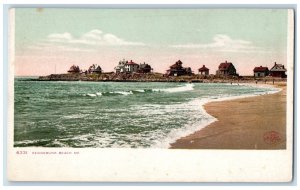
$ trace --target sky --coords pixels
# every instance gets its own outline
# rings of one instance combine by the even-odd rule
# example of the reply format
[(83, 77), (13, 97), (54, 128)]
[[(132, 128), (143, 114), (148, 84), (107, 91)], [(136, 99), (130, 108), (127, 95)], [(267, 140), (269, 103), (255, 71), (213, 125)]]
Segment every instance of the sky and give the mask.
[(185, 67), (191, 67), (195, 74), (202, 64), (209, 68), (211, 74), (215, 74), (219, 64), (226, 60), (233, 63), (240, 75), (252, 75), (254, 66), (265, 66), (272, 67), (275, 61), (286, 65), (287, 53), (287, 10), (281, 9), (158, 9), (74, 9), (52, 8), (17, 8), (15, 12), (15, 76), (38, 76), (52, 74), (66, 73), (70, 66), (77, 65), (84, 70), (94, 63), (100, 65), (105, 72), (111, 72), (121, 59), (132, 60), (137, 63), (145, 62), (151, 65), (155, 72), (165, 73), (168, 67), (180, 59)]

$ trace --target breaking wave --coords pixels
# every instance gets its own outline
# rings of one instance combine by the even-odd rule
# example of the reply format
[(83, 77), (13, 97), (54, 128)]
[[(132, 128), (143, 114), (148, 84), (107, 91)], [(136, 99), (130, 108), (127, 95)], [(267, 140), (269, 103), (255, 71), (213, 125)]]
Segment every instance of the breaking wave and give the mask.
[(98, 95), (95, 94), (87, 94), (87, 96), (94, 97)]
[[(15, 147), (77, 147), (118, 148), (169, 148), (176, 140), (202, 129), (217, 119), (207, 113), (203, 106), (207, 102), (228, 100), (236, 98), (248, 97), (279, 92), (273, 88), (266, 89), (258, 88), (258, 86), (225, 86), (221, 84), (194, 84), (187, 83), (183, 84), (173, 83), (172, 86), (164, 83), (138, 84), (131, 83), (123, 85), (122, 83), (104, 84), (93, 83), (91, 84), (80, 84), (77, 88), (73, 87), (68, 89), (65, 84), (61, 84), (51, 83), (46, 89), (41, 88), (39, 84), (36, 88), (44, 94), (54, 90), (60, 96), (46, 96), (40, 99), (40, 94), (27, 90), (17, 91), (20, 99), (26, 101), (28, 97), (39, 102), (38, 106), (34, 107), (29, 101), (25, 106), (19, 102), (16, 103), (20, 109), (17, 116), (22, 116), (15, 119), (17, 126), (15, 129)], [(44, 100), (53, 102), (53, 98), (58, 103), (47, 109), (47, 114), (40, 114)], [(124, 104), (120, 103), (121, 97), (125, 97)], [(20, 110), (30, 110), (22, 115)], [(29, 112), (34, 117), (28, 117)], [(85, 101), (88, 97), (92, 101)], [(50, 106), (47, 101), (45, 105)]]
[(184, 86), (176, 87), (172, 88), (162, 89), (153, 89), (153, 91), (160, 92), (167, 92), (172, 93), (177, 92), (181, 92), (194, 90), (194, 84), (187, 84)]
[(99, 96), (107, 96), (122, 95), (126, 95), (124, 96), (130, 95), (142, 93), (162, 92), (172, 93), (189, 91), (194, 90), (194, 84), (187, 84), (183, 86), (173, 87), (174, 88), (159, 89), (138, 89), (127, 91), (120, 91), (106, 92), (102, 92), (92, 93), (84, 94), (84, 96), (94, 97)]

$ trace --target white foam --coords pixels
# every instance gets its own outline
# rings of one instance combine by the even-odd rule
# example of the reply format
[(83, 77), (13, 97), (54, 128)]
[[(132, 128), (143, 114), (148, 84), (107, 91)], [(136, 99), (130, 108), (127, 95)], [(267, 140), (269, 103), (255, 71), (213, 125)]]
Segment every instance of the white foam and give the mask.
[(95, 94), (87, 94), (87, 96), (94, 97), (98, 95)]
[[(166, 105), (156, 104), (147, 104), (129, 107), (129, 109), (137, 110), (131, 114), (144, 115), (150, 115), (163, 114), (167, 116), (172, 116), (174, 111), (188, 111), (186, 117), (188, 121), (186, 124), (179, 128), (170, 130), (167, 134), (160, 130), (151, 132), (150, 136), (143, 134), (130, 134), (123, 136), (120, 134), (112, 134), (101, 132), (93, 134), (86, 134), (71, 138), (73, 140), (78, 140), (74, 145), (83, 146), (89, 146), (106, 148), (111, 147), (117, 148), (134, 147), (142, 148), (151, 144), (151, 148), (169, 148), (171, 143), (177, 142), (176, 140), (194, 133), (195, 132), (200, 130), (218, 120), (207, 113), (203, 106), (205, 103), (216, 101), (222, 101), (255, 96), (261, 95), (269, 92), (269, 94), (278, 92), (281, 90), (268, 86), (255, 86), (255, 83), (252, 87), (267, 89), (267, 92), (253, 92), (252, 94), (231, 96), (227, 94), (223, 94), (218, 96), (201, 98), (202, 99), (196, 98), (184, 103), (175, 103)], [(175, 87), (176, 88), (161, 89), (166, 92), (180, 92), (193, 89), (194, 85), (192, 84), (186, 84), (185, 86)], [(115, 93), (123, 95), (128, 95), (133, 94), (132, 91), (117, 91), (109, 93)], [(80, 118), (81, 116), (72, 115), (68, 118)], [(165, 122), (162, 120), (153, 121), (153, 126), (157, 122)], [(131, 123), (134, 125), (139, 124), (140, 127), (144, 127), (140, 123)], [(104, 115), (100, 116), (104, 118)], [(137, 119), (143, 119), (142, 117)], [(96, 92), (95, 96), (98, 95)]]
[[(196, 122), (192, 124), (188, 123), (183, 126), (183, 127), (175, 129), (172, 129), (169, 133), (162, 141), (158, 141), (150, 147), (153, 148), (169, 148), (171, 143), (177, 142), (176, 141), (176, 140), (182, 137), (184, 137), (194, 133), (194, 132), (198, 131), (212, 123), (216, 121), (217, 121), (217, 119), (207, 113), (204, 108), (203, 105), (210, 101), (211, 99), (206, 98), (204, 99), (195, 99), (188, 102), (185, 107), (187, 107), (199, 110), (199, 114), (198, 115), (201, 116), (201, 120), (199, 117)], [(191, 115), (190, 117), (197, 117), (197, 115)], [(192, 113), (195, 114), (195, 112)]]
[[(28, 144), (34, 144), (48, 142), (52, 141), (49, 139), (36, 139), (34, 140), (29, 140), (15, 141), (14, 144), (16, 146), (24, 145), (28, 146)], [(29, 146), (32, 147), (40, 147), (36, 145), (34, 146)]]
[(139, 90), (135, 90), (133, 91), (141, 92), (145, 92), (145, 90), (141, 90), (137, 89)]
[(181, 128), (171, 130), (171, 132), (162, 141), (158, 142), (151, 146), (151, 148), (168, 148), (172, 145), (171, 144), (176, 142), (176, 140), (194, 133), (195, 132), (200, 130), (214, 122), (218, 119), (212, 116), (207, 113), (203, 106), (208, 103), (211, 102), (224, 101), (237, 99), (249, 97), (253, 97), (265, 94), (265, 93), (272, 94), (276, 93), (281, 91), (283, 89), (272, 87), (274, 86), (268, 86), (262, 85), (264, 86), (253, 86), (255, 87), (267, 89), (269, 90), (266, 92), (258, 92), (253, 94), (229, 96), (225, 96), (227, 95), (222, 96), (206, 98), (198, 99), (193, 100), (187, 103), (187, 105), (195, 105), (199, 106), (199, 109), (201, 112), (205, 117), (205, 119), (192, 124), (193, 125), (187, 124)]
[(67, 147), (69, 146), (61, 142), (57, 139), (55, 139), (52, 143), (52, 145), (58, 145), (60, 147)]
[(167, 92), (172, 93), (177, 92), (181, 92), (194, 90), (194, 84), (187, 84), (184, 86), (176, 87), (172, 88), (162, 89), (153, 89), (153, 91), (162, 92)]
[[(152, 91), (159, 92), (169, 92), (167, 93), (181, 92), (194, 90), (194, 84), (185, 84), (187, 85), (172, 88), (162, 89), (152, 89)], [(126, 91), (118, 91), (108, 92), (111, 94), (116, 94), (125, 95), (125, 96), (134, 94), (133, 91), (144, 93), (146, 91), (143, 89), (136, 89), (138, 90)], [(87, 94), (83, 96), (87, 96), (94, 97), (97, 96), (101, 96), (103, 95), (102, 92), (98, 92), (95, 94)]]
[(125, 95), (127, 95), (125, 96), (129, 95), (134, 93), (132, 91), (128, 92), (124, 91), (118, 91), (114, 92), (110, 92), (113, 93)]
[(20, 141), (15, 141), (14, 143), (15, 145), (28, 144), (36, 143), (40, 141), (41, 140), (24, 140)]

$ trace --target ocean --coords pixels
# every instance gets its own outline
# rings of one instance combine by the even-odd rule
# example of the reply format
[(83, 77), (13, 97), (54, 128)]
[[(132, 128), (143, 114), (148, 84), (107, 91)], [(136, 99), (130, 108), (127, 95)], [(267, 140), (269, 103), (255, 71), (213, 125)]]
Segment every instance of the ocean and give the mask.
[(199, 130), (216, 120), (203, 109), (202, 105), (208, 102), (247, 96), (259, 95), (269, 93), (276, 93), (278, 89), (267, 87), (256, 87), (248, 85), (244, 85), (217, 83), (177, 83), (133, 82), (108, 82), (60, 81), (32, 81), (27, 78), (15, 78), (14, 91), (14, 147), (68, 147), (123, 148), (167, 148), (178, 139)]

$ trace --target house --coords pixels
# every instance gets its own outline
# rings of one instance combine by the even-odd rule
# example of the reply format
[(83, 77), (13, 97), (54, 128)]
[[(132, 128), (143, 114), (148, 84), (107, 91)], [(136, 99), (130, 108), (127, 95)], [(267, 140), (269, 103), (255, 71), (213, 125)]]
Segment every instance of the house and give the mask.
[(270, 76), (274, 77), (278, 77), (285, 78), (287, 75), (284, 73), (287, 71), (284, 66), (285, 65), (279, 64), (278, 64), (275, 62), (273, 67), (271, 68), (269, 72), (270, 74)]
[(221, 76), (233, 76), (237, 75), (236, 72), (236, 70), (233, 64), (230, 62), (224, 61), (226, 62), (221, 63), (219, 66), (217, 72), (216, 70), (216, 75)]
[(141, 73), (150, 73), (152, 69), (150, 65), (145, 63), (144, 61), (144, 63), (139, 65), (138, 72)]
[(118, 66), (115, 67), (116, 73), (127, 73), (138, 72), (139, 66), (139, 64), (133, 62), (132, 60), (128, 62), (127, 60), (126, 62), (124, 58), (121, 62), (120, 60)]
[(168, 69), (166, 74), (169, 76), (176, 76), (187, 75), (191, 75), (192, 73), (192, 71), (190, 67), (182, 67), (182, 63), (181, 60), (178, 60), (176, 63), (170, 66), (170, 69)]
[(205, 65), (202, 66), (202, 67), (198, 69), (198, 71), (200, 74), (201, 75), (209, 75), (209, 69), (205, 67)]
[(118, 67), (117, 65), (114, 69), (116, 70), (116, 73), (121, 73), (126, 72), (125, 69), (125, 64), (129, 62), (124, 60), (126, 59), (121, 60), (123, 61), (119, 61)]
[(93, 65), (89, 67), (88, 72), (91, 73), (97, 73), (98, 74), (102, 73), (102, 71), (101, 67), (94, 64)]
[(131, 73), (135, 72), (142, 73), (148, 73), (152, 71), (152, 69), (150, 65), (145, 63), (138, 64), (132, 61), (133, 60), (127, 61), (126, 62), (124, 58), (123, 60), (118, 62), (120, 63), (114, 68), (116, 71), (116, 73)]
[(68, 71), (70, 73), (80, 73), (80, 69), (79, 66), (72, 65)]
[(261, 67), (256, 67), (253, 69), (254, 75), (254, 77), (265, 77), (269, 75), (269, 71), (268, 67), (264, 67), (260, 66)]
[(125, 65), (125, 72), (134, 73), (132, 72), (137, 72), (139, 68), (139, 64), (136, 63), (131, 60), (130, 61), (129, 63), (128, 61)]

